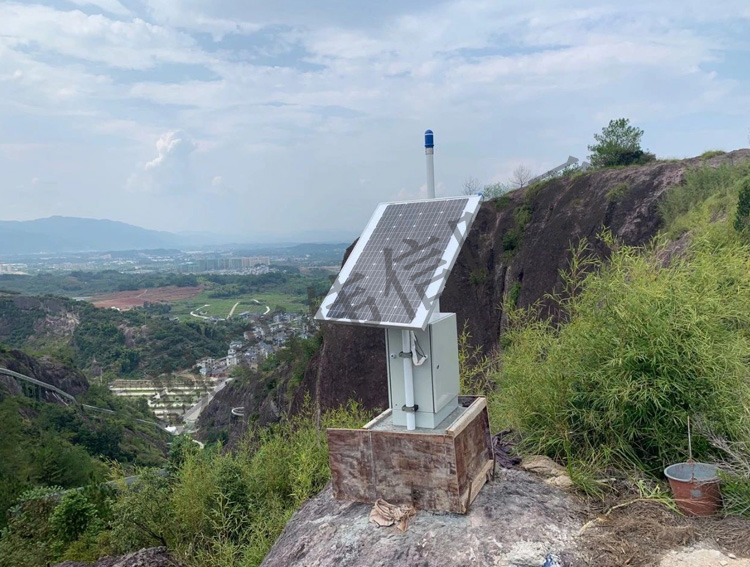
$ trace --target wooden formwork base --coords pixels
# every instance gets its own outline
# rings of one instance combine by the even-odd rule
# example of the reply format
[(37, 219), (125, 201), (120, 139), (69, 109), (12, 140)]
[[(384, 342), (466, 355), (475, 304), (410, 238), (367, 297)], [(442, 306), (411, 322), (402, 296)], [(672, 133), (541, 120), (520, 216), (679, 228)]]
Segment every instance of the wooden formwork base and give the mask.
[(394, 504), (410, 504), (419, 509), (465, 514), (494, 469), (488, 415), (485, 397), (459, 397), (459, 403), (464, 409), (447, 428), (434, 431), (422, 430), (408, 432), (403, 428), (378, 428), (390, 415), (390, 409), (361, 429), (328, 429), (329, 456), (334, 496), (338, 499), (371, 503), (380, 498)]

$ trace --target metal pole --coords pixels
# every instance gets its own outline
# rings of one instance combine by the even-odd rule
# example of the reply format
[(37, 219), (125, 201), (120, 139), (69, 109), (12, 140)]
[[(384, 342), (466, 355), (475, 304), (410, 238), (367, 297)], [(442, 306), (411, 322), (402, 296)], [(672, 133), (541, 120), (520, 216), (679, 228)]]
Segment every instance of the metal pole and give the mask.
[[(406, 412), (406, 416), (407, 430), (415, 430), (416, 422), (415, 423), (413, 374), (412, 357), (408, 356), (403, 358), (404, 383), (405, 395), (405, 406), (411, 410)], [(406, 330), (402, 330), (402, 352), (409, 353), (411, 349), (410, 331)]]
[[(427, 183), (427, 199), (435, 199), (434, 163), (434, 135), (432, 130), (429, 129), (425, 131), (425, 149), (426, 161)], [(435, 310), (433, 314), (433, 318), (440, 313), (439, 299), (437, 299)]]
[(434, 136), (432, 130), (425, 130), (425, 150), (426, 160), (427, 182), (427, 199), (435, 199), (434, 161)]

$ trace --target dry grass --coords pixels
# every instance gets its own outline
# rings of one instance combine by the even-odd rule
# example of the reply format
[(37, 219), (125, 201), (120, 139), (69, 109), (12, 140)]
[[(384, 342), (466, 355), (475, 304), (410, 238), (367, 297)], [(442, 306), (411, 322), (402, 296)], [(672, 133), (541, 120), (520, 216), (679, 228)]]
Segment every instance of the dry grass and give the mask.
[(587, 565), (599, 567), (643, 567), (655, 565), (667, 551), (698, 542), (713, 542), (723, 553), (733, 553), (738, 556), (750, 556), (750, 519), (712, 517), (706, 518), (690, 518), (672, 511), (659, 502), (639, 500), (630, 505), (614, 509), (608, 514), (599, 515), (597, 519), (589, 523), (581, 536), (580, 547)]

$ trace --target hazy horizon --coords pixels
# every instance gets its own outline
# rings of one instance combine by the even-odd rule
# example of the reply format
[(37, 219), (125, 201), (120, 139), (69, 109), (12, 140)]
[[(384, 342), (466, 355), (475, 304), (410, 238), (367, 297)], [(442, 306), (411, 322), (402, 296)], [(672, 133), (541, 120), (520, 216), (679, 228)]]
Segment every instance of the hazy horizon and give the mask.
[(514, 167), (523, 164), (536, 174), (563, 162), (571, 155), (585, 160), (594, 132), (621, 115), (645, 130), (643, 145), (660, 157), (690, 157), (712, 149), (731, 150), (748, 145), (750, 93), (750, 5), (740, 0), (647, 2), (583, 1), (572, 2), (540, 1), (533, 6), (484, 1), (381, 2), (367, 5), (335, 1), (262, 3), (236, 0), (32, 0), (0, 3), (0, 167), (3, 171), (1, 220), (28, 220), (56, 215), (115, 220), (154, 230), (207, 232), (227, 235), (264, 234), (270, 239), (319, 230), (358, 234), (378, 202), (422, 196), (424, 189), (423, 130), (433, 128), (436, 138), (435, 168), (438, 196), (457, 195), (469, 175), (485, 183), (508, 180)]

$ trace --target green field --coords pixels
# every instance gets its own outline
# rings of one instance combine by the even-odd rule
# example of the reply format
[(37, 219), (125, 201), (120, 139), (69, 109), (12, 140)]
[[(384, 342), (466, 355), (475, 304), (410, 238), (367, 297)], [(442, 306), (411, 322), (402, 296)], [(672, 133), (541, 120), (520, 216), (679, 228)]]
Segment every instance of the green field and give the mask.
[(202, 316), (226, 318), (235, 304), (240, 302), (234, 312), (234, 317), (245, 311), (262, 314), (267, 311), (266, 306), (273, 312), (277, 306), (283, 307), (287, 312), (306, 312), (308, 308), (306, 304), (307, 298), (303, 297), (276, 293), (259, 293), (239, 295), (231, 298), (216, 298), (210, 297), (210, 289), (192, 298), (178, 301), (172, 304), (171, 315), (176, 316), (185, 321), (196, 318), (190, 315), (191, 311), (198, 311)]

